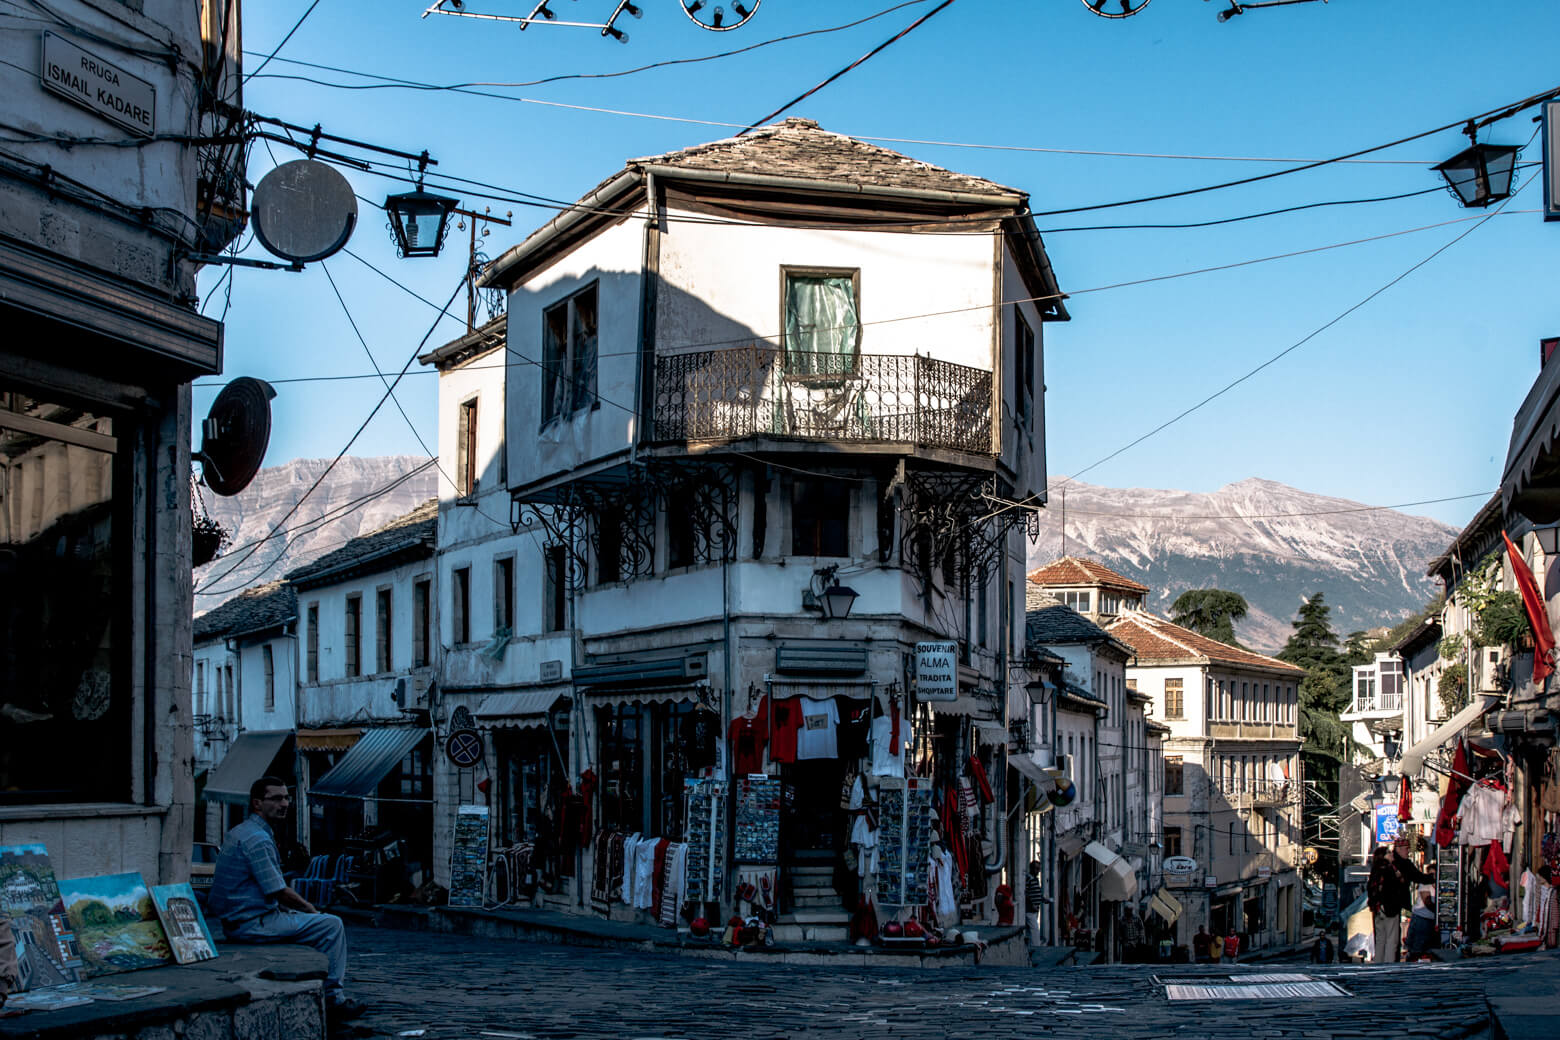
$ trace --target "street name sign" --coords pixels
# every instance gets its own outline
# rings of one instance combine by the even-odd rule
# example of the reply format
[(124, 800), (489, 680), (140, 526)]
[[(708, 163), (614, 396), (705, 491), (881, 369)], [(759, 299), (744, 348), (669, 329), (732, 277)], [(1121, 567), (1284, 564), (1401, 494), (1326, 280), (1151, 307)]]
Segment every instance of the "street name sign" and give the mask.
[(76, 104), (111, 122), (143, 136), (152, 136), (155, 132), (156, 91), (154, 85), (51, 32), (42, 34), (40, 81), (43, 88)]

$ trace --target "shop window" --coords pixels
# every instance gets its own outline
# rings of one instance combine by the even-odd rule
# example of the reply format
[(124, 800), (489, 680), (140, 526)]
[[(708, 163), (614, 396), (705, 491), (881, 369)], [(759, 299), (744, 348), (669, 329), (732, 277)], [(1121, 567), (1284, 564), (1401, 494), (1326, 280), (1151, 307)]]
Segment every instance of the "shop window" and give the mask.
[(506, 630), (512, 634), (514, 629), (514, 557), (504, 557), (494, 561), (493, 579), (494, 587), (494, 626), (496, 632)]
[(413, 667), (426, 667), (429, 663), (429, 648), (431, 640), (430, 616), (431, 598), (431, 582), (425, 579), (414, 582), (412, 598)]
[(1170, 719), (1184, 719), (1184, 697), (1183, 680), (1178, 678), (1165, 679), (1166, 717)]
[(1177, 796), (1184, 795), (1184, 777), (1183, 758), (1179, 756), (1165, 756), (1164, 761), (1164, 795), (1169, 796)]
[(597, 405), (597, 358), (598, 350), (597, 287), (594, 283), (567, 299), (543, 311), (542, 406), (541, 420), (542, 425)]
[(128, 679), (132, 509), (130, 445), (136, 434), (126, 422), (58, 401), (43, 401), (0, 384), (0, 413), (16, 417), (12, 424), (0, 423), (0, 591), (0, 682), (7, 718), (0, 744), (0, 805), (85, 801), (125, 801), (131, 798), (132, 725), (136, 696)]
[(786, 374), (795, 377), (848, 375), (856, 371), (861, 333), (859, 318), (859, 272), (854, 270), (783, 269), (784, 290), (783, 323)]
[(601, 775), (601, 822), (603, 827), (631, 832), (644, 830), (644, 764), (642, 740), (642, 705), (613, 705), (597, 709), (597, 727)]
[(839, 479), (799, 477), (792, 485), (792, 554), (799, 556), (843, 557), (849, 555), (850, 489), (847, 482)]
[(392, 598), (392, 590), (388, 588), (376, 589), (376, 610), (375, 625), (376, 647), (376, 672), (383, 673), (391, 671), (393, 667), (392, 656), (392, 625), (393, 621)]
[(345, 607), (345, 677), (355, 677), (361, 675), (361, 634), (362, 604), (360, 595), (347, 596)]
[(316, 684), (319, 680), (319, 657), (320, 649), (319, 626), (319, 605), (315, 603), (306, 607), (306, 674), (308, 682)]
[(275, 711), (276, 695), (275, 672), (273, 646), (269, 643), (261, 645), (264, 688), (264, 711), (269, 712)]
[(543, 631), (547, 633), (563, 631), (566, 627), (566, 598), (568, 567), (565, 546), (551, 545), (544, 548)]
[(451, 607), (451, 635), (453, 643), (457, 645), (468, 644), (471, 640), (470, 613), (470, 567), (460, 567), (452, 570)]
[(398, 796), (405, 799), (418, 800), (431, 800), (431, 770), (429, 750), (425, 745), (419, 745), (407, 754), (400, 762), (398, 772)]
[(478, 489), (478, 398), (472, 398), (459, 405), (457, 448), (457, 494), (462, 497), (474, 495)]

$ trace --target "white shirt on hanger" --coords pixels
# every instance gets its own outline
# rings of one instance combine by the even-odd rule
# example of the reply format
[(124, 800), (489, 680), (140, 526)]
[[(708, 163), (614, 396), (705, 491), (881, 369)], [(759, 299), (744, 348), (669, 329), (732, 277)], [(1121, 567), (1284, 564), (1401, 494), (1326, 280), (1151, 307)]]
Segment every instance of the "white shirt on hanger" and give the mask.
[(833, 698), (819, 700), (805, 696), (800, 698), (801, 722), (797, 739), (797, 760), (834, 759), (838, 757), (837, 744), (838, 709)]
[(897, 754), (891, 753), (893, 724), (891, 717), (884, 715), (873, 719), (870, 731), (871, 759), (871, 776), (904, 777), (904, 756), (909, 734), (908, 719), (901, 719)]

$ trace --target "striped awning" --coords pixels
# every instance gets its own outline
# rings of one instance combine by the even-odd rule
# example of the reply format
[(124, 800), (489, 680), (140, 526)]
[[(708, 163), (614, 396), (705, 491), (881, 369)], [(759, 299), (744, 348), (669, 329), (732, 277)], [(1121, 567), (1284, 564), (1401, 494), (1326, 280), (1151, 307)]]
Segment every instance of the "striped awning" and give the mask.
[(570, 701), (562, 687), (537, 690), (513, 691), (488, 695), (472, 712), (476, 725), (483, 728), (541, 728), (545, 726), (551, 712), (561, 704), (567, 706)]
[(804, 696), (817, 700), (841, 697), (857, 700), (868, 700), (872, 698), (877, 684), (874, 680), (835, 680), (794, 677), (768, 676), (767, 680), (771, 694), (775, 699), (785, 699), (800, 696)]
[(373, 796), (379, 784), (388, 774), (419, 742), (430, 737), (430, 730), (415, 726), (371, 727), (325, 775), (311, 785), (310, 796), (354, 798), (368, 798)]
[(667, 687), (606, 688), (587, 688), (581, 691), (587, 704), (595, 705), (700, 702), (702, 689), (694, 686), (671, 686)]
[(289, 731), (253, 731), (240, 734), (221, 761), (210, 771), (203, 793), (206, 800), (239, 805), (248, 807), (250, 786), (253, 782), (270, 773), (279, 772), (286, 776), (292, 775), (291, 764), (282, 769), (275, 769), (275, 764), (293, 733)]
[(296, 745), (299, 750), (308, 751), (332, 751), (347, 750), (357, 743), (363, 733), (362, 728), (350, 727), (348, 728), (327, 728), (308, 730), (300, 730), (296, 735)]

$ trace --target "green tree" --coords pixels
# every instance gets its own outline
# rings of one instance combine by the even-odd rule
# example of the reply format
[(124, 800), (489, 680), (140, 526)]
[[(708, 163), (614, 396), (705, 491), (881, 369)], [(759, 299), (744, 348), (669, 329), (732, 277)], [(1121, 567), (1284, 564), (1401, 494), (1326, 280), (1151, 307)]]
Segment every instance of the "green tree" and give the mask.
[(1238, 593), (1220, 589), (1197, 589), (1184, 592), (1171, 605), (1170, 612), (1173, 623), (1225, 644), (1240, 647), (1235, 637), (1234, 623), (1246, 617), (1249, 609), (1247, 601)]

